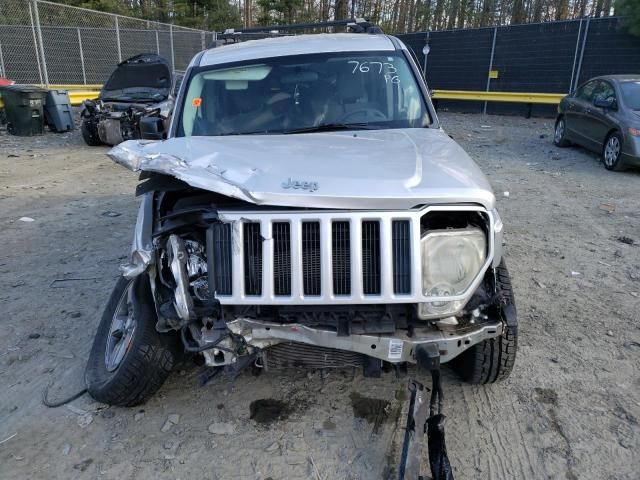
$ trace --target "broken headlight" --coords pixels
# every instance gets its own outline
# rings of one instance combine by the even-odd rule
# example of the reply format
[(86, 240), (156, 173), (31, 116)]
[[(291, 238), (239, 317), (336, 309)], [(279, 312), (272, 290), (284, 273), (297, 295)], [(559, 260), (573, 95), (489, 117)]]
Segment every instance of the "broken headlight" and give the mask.
[[(445, 297), (461, 295), (471, 284), (480, 271), (486, 259), (486, 238), (484, 232), (477, 228), (430, 231), (421, 237), (422, 285), (424, 295), (431, 297)], [(454, 313), (461, 308), (464, 303), (460, 300), (451, 301), (441, 300), (432, 302), (422, 303), (418, 305), (418, 316), (424, 319), (435, 318)]]

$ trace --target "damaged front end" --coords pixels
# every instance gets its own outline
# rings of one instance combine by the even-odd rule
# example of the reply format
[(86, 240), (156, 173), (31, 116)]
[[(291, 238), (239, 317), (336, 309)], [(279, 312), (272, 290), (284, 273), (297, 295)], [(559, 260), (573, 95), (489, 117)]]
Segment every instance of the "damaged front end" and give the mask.
[[(362, 367), (367, 375), (377, 376), (385, 364), (402, 368), (415, 361), (419, 346), (436, 345), (443, 363), (451, 361), (479, 343), (500, 337), (517, 320), (495, 274), (500, 262), (502, 224), (496, 213), (477, 206), (419, 207), (409, 211), (346, 211), (258, 206), (243, 199), (198, 189), (165, 174), (143, 172), (137, 192), (143, 196), (135, 231), (130, 262), (121, 268), (126, 279), (148, 274), (158, 319), (156, 327), (159, 332), (179, 331), (185, 350), (203, 355), (207, 365), (236, 372), (248, 365), (264, 368), (305, 367), (311, 368)], [(455, 240), (482, 250), (471, 264), (477, 270), (454, 285), (429, 284), (425, 279), (424, 249), (441, 248), (433, 239), (458, 233)]]
[(170, 92), (173, 86), (173, 77), (170, 66), (166, 60), (156, 54), (140, 54), (121, 62), (112, 73), (101, 89), (98, 100), (84, 100), (81, 112), (82, 124), (82, 133), (86, 143), (92, 146), (103, 144), (110, 145), (117, 145), (125, 141), (142, 138), (143, 123), (153, 124), (159, 140), (166, 136), (174, 106), (174, 99)]

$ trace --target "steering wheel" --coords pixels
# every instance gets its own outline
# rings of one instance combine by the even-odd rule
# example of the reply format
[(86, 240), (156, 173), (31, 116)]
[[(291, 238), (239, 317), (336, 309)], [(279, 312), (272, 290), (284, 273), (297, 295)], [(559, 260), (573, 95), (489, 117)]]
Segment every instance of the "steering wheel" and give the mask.
[(349, 120), (353, 117), (364, 114), (364, 119), (359, 121), (384, 121), (388, 120), (387, 116), (379, 110), (374, 108), (360, 108), (360, 109), (352, 111), (343, 115), (340, 120), (341, 123), (350, 123)]

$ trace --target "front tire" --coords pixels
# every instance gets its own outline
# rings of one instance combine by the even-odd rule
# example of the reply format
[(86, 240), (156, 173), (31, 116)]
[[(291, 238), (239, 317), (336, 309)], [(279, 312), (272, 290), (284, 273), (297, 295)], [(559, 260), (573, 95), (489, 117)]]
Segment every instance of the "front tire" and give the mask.
[(176, 335), (158, 332), (155, 327), (157, 319), (153, 303), (149, 281), (145, 274), (130, 280), (120, 277), (107, 304), (96, 334), (85, 373), (85, 380), (89, 394), (98, 401), (112, 405), (131, 407), (143, 403), (159, 389), (167, 378), (178, 358), (178, 344)]
[[(515, 363), (517, 348), (517, 340), (518, 334), (517, 325), (505, 325), (503, 333), (500, 337), (485, 340), (473, 346), (453, 361), (454, 368), (463, 380), (471, 384), (485, 384), (503, 381), (511, 374)], [(510, 311), (512, 316), (516, 317), (515, 302), (510, 277), (503, 259), (495, 271), (496, 286), (499, 299), (501, 312)]]
[(82, 119), (81, 128), (81, 133), (83, 138), (85, 142), (88, 146), (99, 146), (104, 144), (100, 139), (98, 134), (96, 122), (90, 119)]
[(554, 135), (554, 139), (553, 141), (555, 145), (562, 148), (570, 146), (571, 143), (566, 139), (566, 122), (564, 117), (560, 117), (557, 121), (555, 126)]
[(620, 171), (624, 169), (624, 166), (622, 160), (622, 138), (620, 134), (616, 132), (612, 132), (606, 139), (603, 147), (602, 158), (605, 168), (611, 171)]

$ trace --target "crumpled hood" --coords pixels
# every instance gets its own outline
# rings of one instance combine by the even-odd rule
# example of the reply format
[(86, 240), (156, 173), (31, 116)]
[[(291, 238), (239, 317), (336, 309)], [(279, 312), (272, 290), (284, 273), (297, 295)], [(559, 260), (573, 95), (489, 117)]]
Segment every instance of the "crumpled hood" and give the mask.
[(257, 204), (315, 208), (390, 210), (402, 210), (425, 204), (473, 203), (494, 209), (495, 198), (485, 177), (468, 155), (442, 129), (420, 129), (369, 130), (283, 135), (254, 135), (211, 137), (181, 137), (155, 142), (131, 140), (114, 147), (108, 154), (113, 160), (134, 171), (140, 170), (157, 172), (173, 176), (191, 185)]

